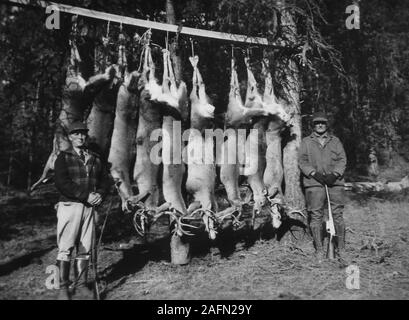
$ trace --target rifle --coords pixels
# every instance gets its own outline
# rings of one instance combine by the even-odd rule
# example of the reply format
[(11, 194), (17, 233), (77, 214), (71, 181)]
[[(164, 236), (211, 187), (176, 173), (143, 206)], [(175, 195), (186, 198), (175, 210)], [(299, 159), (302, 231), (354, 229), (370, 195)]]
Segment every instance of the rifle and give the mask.
[(98, 269), (97, 264), (98, 254), (98, 250), (96, 240), (96, 230), (95, 211), (93, 206), (92, 209), (93, 228), (92, 241), (92, 245), (91, 258), (94, 277), (94, 286), (96, 298), (98, 300), (100, 300), (99, 285)]
[(335, 232), (335, 228), (332, 214), (332, 210), (331, 207), (329, 194), (327, 185), (325, 183), (324, 187), (325, 186), (326, 193), (328, 204), (328, 219), (326, 222), (326, 230), (329, 235), (328, 245), (327, 252), (327, 258), (332, 259), (336, 258), (335, 257), (334, 250), (334, 245), (333, 240), (334, 236), (336, 236)]

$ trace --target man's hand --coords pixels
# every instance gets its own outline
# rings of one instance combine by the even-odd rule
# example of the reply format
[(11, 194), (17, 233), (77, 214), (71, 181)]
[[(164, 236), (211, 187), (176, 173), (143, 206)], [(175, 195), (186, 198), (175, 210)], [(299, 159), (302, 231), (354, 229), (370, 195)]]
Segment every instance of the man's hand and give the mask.
[(88, 197), (87, 201), (90, 205), (95, 206), (99, 205), (102, 201), (102, 197), (99, 193), (91, 192)]
[(321, 184), (324, 185), (326, 184), (326, 179), (324, 175), (319, 172), (313, 171), (311, 174), (312, 177)]
[(330, 172), (332, 173), (327, 174), (325, 177), (325, 181), (328, 186), (332, 187), (336, 181), (338, 177), (338, 175), (334, 173)]

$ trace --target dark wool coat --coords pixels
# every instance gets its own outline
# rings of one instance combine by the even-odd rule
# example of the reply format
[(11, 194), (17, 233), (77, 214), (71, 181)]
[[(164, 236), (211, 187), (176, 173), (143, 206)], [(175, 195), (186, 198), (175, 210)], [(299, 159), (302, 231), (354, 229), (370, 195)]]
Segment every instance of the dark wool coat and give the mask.
[(322, 185), (309, 175), (314, 171), (324, 174), (328, 174), (332, 172), (337, 172), (340, 176), (336, 181), (334, 185), (343, 186), (344, 182), (343, 176), (346, 168), (347, 158), (343, 146), (340, 140), (336, 137), (334, 135), (328, 134), (328, 138), (323, 147), (319, 142), (316, 134), (312, 133), (311, 135), (304, 138), (301, 143), (299, 151), (299, 166), (303, 175), (303, 183), (305, 187), (320, 186)]

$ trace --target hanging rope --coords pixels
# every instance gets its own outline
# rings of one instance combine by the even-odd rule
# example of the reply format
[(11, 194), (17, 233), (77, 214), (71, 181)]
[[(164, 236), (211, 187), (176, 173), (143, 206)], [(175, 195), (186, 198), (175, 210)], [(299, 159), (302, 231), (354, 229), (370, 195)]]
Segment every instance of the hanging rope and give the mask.
[(119, 45), (118, 50), (118, 65), (120, 66), (121, 70), (121, 79), (124, 80), (125, 72), (125, 71), (127, 68), (127, 61), (125, 43), (126, 45), (126, 39), (124, 33), (123, 35), (122, 22), (120, 25), (120, 33), (118, 37), (118, 41)]
[(108, 19), (107, 26), (106, 37), (108, 40), (109, 36), (110, 26), (110, 22)]
[(103, 61), (102, 70), (105, 70), (109, 63), (109, 45), (110, 39), (109, 35), (110, 29), (110, 21), (107, 22), (107, 27), (106, 36), (102, 38), (103, 42), (103, 50), (104, 54)]
[(269, 73), (269, 69), (270, 65), (268, 57), (265, 50), (263, 50), (262, 68), (262, 74), (267, 77), (271, 78), (271, 74)]
[(142, 62), (144, 61), (144, 57), (146, 48), (146, 46), (143, 46), (141, 54), (139, 61), (138, 73), (139, 72), (143, 71), (142, 70)]
[(81, 61), (77, 46), (78, 30), (77, 22), (78, 16), (79, 15), (76, 15), (72, 17), (72, 27), (69, 41), (70, 51), (70, 64), (74, 69), (75, 75), (78, 75), (79, 68), (79, 64)]
[(190, 38), (191, 47), (192, 53), (192, 57), (196, 56), (195, 55), (194, 48), (194, 43), (192, 38)]

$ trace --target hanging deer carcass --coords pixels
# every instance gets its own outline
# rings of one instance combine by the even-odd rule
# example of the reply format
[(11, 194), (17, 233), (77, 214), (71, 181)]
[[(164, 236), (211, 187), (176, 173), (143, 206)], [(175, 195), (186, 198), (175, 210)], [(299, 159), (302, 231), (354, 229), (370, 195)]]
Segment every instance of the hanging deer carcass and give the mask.
[(161, 145), (155, 139), (159, 137), (162, 125), (162, 121), (163, 115), (171, 115), (180, 120), (180, 114), (177, 108), (174, 107), (175, 98), (168, 93), (165, 88), (161, 88), (160, 99), (158, 99), (158, 94), (151, 90), (156, 89), (157, 81), (155, 77), (155, 65), (153, 61), (149, 45), (145, 45), (142, 55), (143, 63), (143, 68), (138, 83), (138, 88), (139, 94), (138, 99), (139, 115), (136, 136), (136, 159), (133, 172), (133, 177), (138, 189), (138, 195), (131, 195), (127, 201), (130, 205), (125, 207), (126, 210), (134, 212), (134, 225), (137, 231), (141, 236), (145, 236), (147, 231), (162, 215), (166, 214), (170, 216), (175, 222), (177, 230), (182, 230), (180, 216), (171, 205), (169, 201), (158, 207), (159, 197), (159, 167), (161, 159), (158, 153), (160, 148), (153, 149)]
[[(183, 177), (185, 170), (182, 160), (182, 137), (181, 133), (182, 125), (180, 118), (176, 119), (172, 116), (165, 116), (162, 123), (163, 135), (162, 155), (163, 161), (163, 174), (162, 181), (163, 193), (165, 200), (171, 204), (173, 209), (179, 213), (179, 223), (182, 219), (186, 219), (189, 213), (182, 195), (182, 187)], [(188, 101), (186, 85), (183, 81), (177, 86), (169, 51), (164, 50), (164, 70), (162, 87), (164, 94), (171, 94), (178, 102), (178, 111), (182, 114), (186, 114)], [(184, 230), (178, 227), (173, 234), (171, 240), (171, 259), (174, 264), (187, 264), (190, 260), (190, 244), (183, 239)], [(178, 222), (174, 220), (172, 223)]]
[(117, 186), (122, 202), (122, 206), (123, 210), (127, 211), (127, 202), (133, 194), (132, 189), (130, 176), (131, 168), (131, 164), (135, 156), (134, 144), (135, 140), (137, 125), (137, 118), (139, 106), (138, 84), (141, 74), (135, 71), (134, 72), (125, 74), (124, 82), (120, 86), (117, 97), (114, 127), (111, 139), (111, 143), (108, 161), (111, 165), (110, 172)]
[(215, 226), (215, 218), (214, 214), (217, 210), (217, 206), (214, 193), (215, 185), (216, 173), (214, 157), (213, 134), (205, 134), (205, 130), (213, 128), (214, 113), (215, 107), (209, 103), (209, 99), (205, 91), (205, 86), (201, 75), (197, 66), (199, 60), (198, 56), (189, 58), (193, 68), (193, 77), (192, 81), (193, 87), (190, 95), (191, 107), (191, 127), (188, 133), (188, 141), (186, 158), (188, 165), (186, 188), (193, 196), (194, 200), (200, 203), (201, 207), (195, 210), (193, 214), (199, 213), (204, 222), (207, 233), (208, 231), (210, 239), (215, 239), (216, 235)]
[[(89, 139), (89, 144), (92, 144), (102, 156), (105, 160), (108, 156), (112, 133), (113, 124), (115, 116), (115, 111), (119, 87), (125, 82), (125, 88), (129, 88), (130, 82), (135, 82), (135, 74), (130, 75), (127, 68), (127, 61), (125, 45), (125, 37), (123, 33), (120, 33), (118, 39), (119, 43), (118, 48), (118, 59), (116, 67), (116, 78), (110, 83), (104, 86), (100, 92), (96, 96), (93, 102), (92, 108), (87, 119), (87, 123)], [(103, 48), (99, 47), (95, 47), (95, 53), (94, 70), (97, 72), (101, 67), (101, 60), (103, 69), (108, 63), (107, 51), (108, 39), (103, 37)], [(128, 93), (122, 92), (122, 95), (128, 96)], [(130, 85), (132, 86), (137, 89), (135, 85)]]
[(150, 137), (162, 128), (162, 115), (172, 113), (175, 117), (180, 118), (180, 114), (175, 106), (176, 97), (171, 96), (170, 93), (166, 92), (160, 87), (161, 93), (157, 93), (157, 81), (155, 77), (155, 66), (152, 58), (150, 46), (146, 45), (144, 49), (143, 57), (144, 61), (140, 85), (141, 90), (140, 94), (139, 103), (140, 108), (139, 113), (138, 128), (136, 138), (137, 149), (136, 150), (136, 159), (133, 176), (137, 184), (138, 188), (140, 194), (150, 194), (145, 204), (148, 207), (154, 208), (158, 205), (159, 197), (158, 175), (159, 171), (160, 159), (159, 155), (152, 148), (158, 143)]
[[(257, 89), (257, 84), (249, 67), (248, 60), (246, 59), (248, 78), (248, 82), (245, 105), (244, 106), (240, 95), (238, 78), (234, 59), (231, 59), (231, 81), (230, 86), (229, 101), (226, 114), (226, 127), (235, 130), (234, 134), (229, 134), (224, 144), (222, 152), (223, 156), (220, 172), (220, 178), (226, 190), (227, 196), (232, 206), (237, 208), (241, 216), (242, 205), (239, 192), (239, 174), (251, 176), (250, 180), (255, 192), (255, 198), (264, 204), (264, 197), (263, 193), (264, 187), (258, 171), (259, 160), (261, 162), (261, 167), (264, 168), (263, 160), (259, 159), (258, 142), (258, 132), (255, 130), (251, 132), (247, 140), (242, 141), (238, 141), (241, 136), (238, 129), (243, 128), (254, 118), (270, 116), (274, 114), (280, 114), (282, 110), (274, 108), (263, 103), (262, 99)], [(249, 166), (241, 168), (239, 159), (244, 160)], [(264, 135), (261, 131), (262, 142), (263, 144)], [(285, 117), (284, 112), (281, 116)], [(245, 153), (245, 149), (250, 149), (246, 152)], [(256, 126), (260, 127), (262, 123)]]
[(80, 57), (76, 45), (70, 41), (71, 51), (70, 64), (68, 67), (62, 95), (62, 109), (56, 124), (55, 134), (53, 141), (53, 149), (50, 155), (39, 179), (31, 188), (32, 191), (47, 178), (49, 171), (54, 169), (54, 163), (60, 151), (68, 149), (71, 145), (68, 139), (66, 132), (69, 125), (75, 121), (83, 121), (84, 112), (91, 103), (97, 94), (114, 79), (116, 72), (115, 65), (106, 69), (105, 73), (96, 75), (85, 81), (80, 72), (78, 65), (80, 61)]
[[(250, 67), (249, 59), (245, 58), (248, 78), (248, 83), (245, 106), (250, 107), (262, 108), (268, 112), (268, 116), (264, 116), (258, 119), (251, 127), (256, 130), (249, 134), (247, 141), (249, 146), (246, 156), (246, 161), (251, 166), (244, 169), (242, 173), (247, 176), (247, 180), (249, 183), (253, 193), (254, 204), (253, 213), (253, 220), (262, 210), (267, 204), (272, 218), (273, 227), (278, 228), (281, 224), (281, 215), (276, 205), (271, 206), (272, 202), (278, 191), (271, 188), (271, 184), (280, 185), (280, 191), (282, 179), (275, 176), (269, 181), (270, 185), (266, 187), (263, 178), (266, 172), (268, 177), (272, 177), (267, 170), (273, 170), (273, 173), (278, 170), (276, 167), (282, 165), (281, 160), (281, 150), (276, 149), (272, 150), (270, 144), (271, 136), (269, 131), (266, 137), (266, 129), (273, 127), (269, 124), (278, 122), (282, 124), (290, 122), (290, 117), (281, 104), (277, 103), (274, 94), (271, 74), (263, 62), (262, 71), (265, 77), (265, 85), (263, 97), (260, 95), (254, 75)], [(257, 134), (257, 142), (251, 142), (252, 134)], [(256, 169), (251, 167), (252, 164), (257, 165)], [(272, 157), (276, 162), (271, 164)], [(272, 151), (278, 153), (271, 156)], [(270, 147), (268, 155), (266, 150)], [(275, 120), (271, 119), (275, 116)], [(273, 180), (277, 178), (278, 181)], [(266, 163), (267, 157), (269, 157)]]

